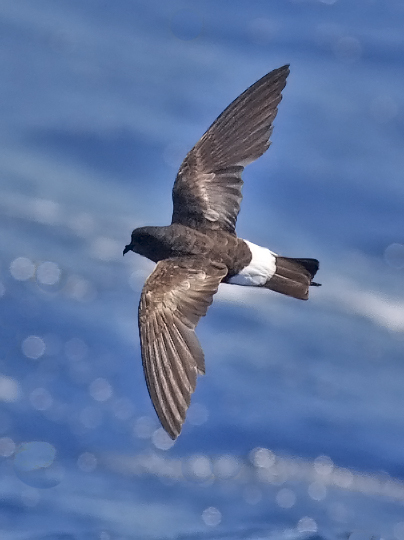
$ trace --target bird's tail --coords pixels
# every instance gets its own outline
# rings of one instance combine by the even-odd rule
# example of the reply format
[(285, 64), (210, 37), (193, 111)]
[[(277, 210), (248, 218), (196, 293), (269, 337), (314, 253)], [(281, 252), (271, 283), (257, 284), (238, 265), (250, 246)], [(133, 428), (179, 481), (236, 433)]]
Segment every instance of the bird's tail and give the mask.
[(264, 287), (272, 290), (298, 299), (307, 300), (309, 295), (309, 286), (318, 286), (321, 285), (312, 281), (319, 267), (319, 260), (308, 258), (289, 258), (276, 256), (276, 271), (269, 280), (265, 283)]

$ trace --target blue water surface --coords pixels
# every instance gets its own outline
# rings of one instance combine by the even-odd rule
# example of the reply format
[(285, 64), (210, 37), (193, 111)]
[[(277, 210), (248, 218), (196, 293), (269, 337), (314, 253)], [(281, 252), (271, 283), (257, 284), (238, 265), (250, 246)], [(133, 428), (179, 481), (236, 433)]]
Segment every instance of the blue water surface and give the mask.
[[(404, 539), (404, 4), (398, 0), (292, 0), (213, 2), (55, 0), (2, 0), (0, 7), (0, 479), (0, 537), (6, 540), (237, 539)], [(223, 285), (197, 331), (206, 355), (206, 376), (200, 378), (182, 434), (174, 445), (159, 426), (144, 384), (137, 330), (137, 305), (142, 286), (154, 265), (131, 252), (124, 259), (121, 253), (135, 226), (170, 223), (172, 185), (181, 160), (219, 113), (242, 91), (270, 70), (288, 63), (291, 67), (268, 153), (244, 171), (244, 199), (238, 223), (238, 235), (287, 256), (319, 258), (321, 288), (313, 290), (307, 304), (267, 291)]]

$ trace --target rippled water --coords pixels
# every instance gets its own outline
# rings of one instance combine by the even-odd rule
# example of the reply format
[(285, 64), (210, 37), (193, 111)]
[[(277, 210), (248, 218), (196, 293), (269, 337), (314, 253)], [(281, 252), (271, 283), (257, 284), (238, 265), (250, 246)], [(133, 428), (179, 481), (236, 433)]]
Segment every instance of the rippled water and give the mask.
[[(64, 3), (3, 0), (0, 6), (0, 186), (0, 475), (0, 537), (7, 540), (96, 539), (285, 539), (297, 538), (404, 539), (404, 379), (403, 212), (403, 8), (399, 2), (286, 1), (189, 4), (75, 1)], [(154, 265), (133, 254), (121, 257), (134, 226), (167, 223), (170, 219), (172, 182), (185, 153), (229, 102), (267, 71), (289, 62), (292, 70), (279, 111), (269, 153), (245, 170), (244, 199), (238, 225), (239, 235), (286, 255), (319, 257), (321, 289), (314, 290), (308, 303), (234, 286), (223, 286), (197, 332), (206, 354), (207, 375), (199, 380), (182, 435), (174, 444), (157, 423), (143, 379), (137, 333), (137, 304), (141, 287)]]

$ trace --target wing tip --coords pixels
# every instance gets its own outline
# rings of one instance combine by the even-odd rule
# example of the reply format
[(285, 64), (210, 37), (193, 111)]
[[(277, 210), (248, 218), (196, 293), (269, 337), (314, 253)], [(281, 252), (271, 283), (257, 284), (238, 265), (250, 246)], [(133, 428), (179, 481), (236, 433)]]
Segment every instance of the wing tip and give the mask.
[(175, 418), (172, 414), (167, 414), (167, 410), (166, 412), (163, 406), (162, 408), (155, 406), (158, 405), (152, 402), (156, 413), (162, 427), (172, 440), (176, 440), (180, 434), (186, 418), (186, 412), (179, 417)]
[(177, 439), (181, 432), (183, 424), (179, 425), (178, 427), (174, 426), (170, 426), (166, 424), (161, 422), (161, 418), (160, 421), (162, 424), (163, 428), (171, 439), (174, 441)]
[(278, 77), (283, 81), (283, 84), (282, 91), (284, 87), (285, 87), (287, 78), (289, 76), (290, 72), (290, 64), (286, 64), (274, 70), (269, 74), (273, 76)]

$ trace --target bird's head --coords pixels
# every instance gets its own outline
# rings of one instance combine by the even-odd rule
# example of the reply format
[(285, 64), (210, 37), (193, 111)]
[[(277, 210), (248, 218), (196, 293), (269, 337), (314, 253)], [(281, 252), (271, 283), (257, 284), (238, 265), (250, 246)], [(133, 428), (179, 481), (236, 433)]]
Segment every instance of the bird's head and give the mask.
[(135, 229), (132, 233), (131, 238), (131, 242), (127, 245), (125, 247), (123, 251), (124, 256), (128, 251), (132, 251), (139, 254), (150, 258), (150, 250), (153, 244), (153, 237), (151, 233), (151, 227), (142, 227)]
[(144, 241), (144, 232), (142, 235), (142, 229), (144, 228), (138, 228), (134, 230), (133, 231), (131, 235), (131, 242), (127, 245), (125, 247), (123, 251), (123, 255), (125, 255), (128, 251), (132, 251), (137, 253), (141, 252), (140, 251), (141, 246)]

